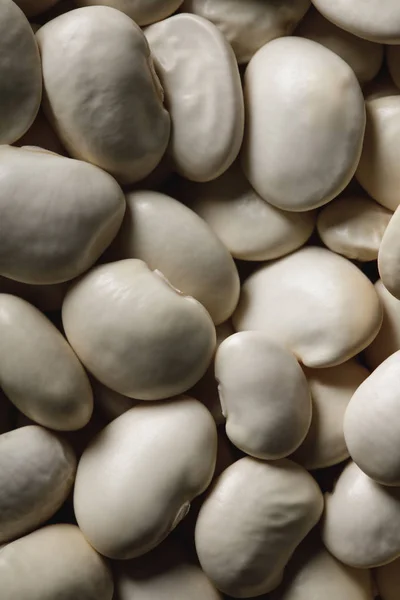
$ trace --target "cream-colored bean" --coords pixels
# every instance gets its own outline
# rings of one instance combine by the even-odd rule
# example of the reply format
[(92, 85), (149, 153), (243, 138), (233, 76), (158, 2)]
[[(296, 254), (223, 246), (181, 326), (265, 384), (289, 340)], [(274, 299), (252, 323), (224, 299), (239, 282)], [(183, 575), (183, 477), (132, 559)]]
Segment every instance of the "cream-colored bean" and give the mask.
[(176, 11), (182, 3), (182, 0), (76, 0), (77, 6), (103, 5), (112, 7), (123, 12), (133, 19), (139, 26), (147, 25), (164, 19), (168, 17)]
[(400, 142), (396, 133), (400, 127), (400, 95), (376, 97), (366, 103), (367, 115), (367, 122), (363, 148), (356, 174), (357, 179), (370, 196), (382, 205), (390, 210), (395, 211), (400, 203), (400, 196), (398, 191), (400, 186), (400, 172), (398, 168), (398, 157), (400, 149)]
[[(0, 544), (20, 537), (41, 525), (58, 510), (66, 499), (73, 485), (76, 468), (76, 459), (72, 448), (54, 434), (41, 427), (34, 425), (17, 429), (0, 435)], [(2, 581), (0, 573), (0, 584), (3, 591)]]
[(365, 112), (363, 96), (354, 72), (339, 56), (315, 42), (300, 37), (287, 37), (274, 40), (267, 44), (256, 53), (248, 65), (245, 75), (246, 128), (242, 156), (244, 171), (251, 184), (261, 197), (278, 208), (295, 211), (309, 210), (327, 203), (339, 194), (348, 184), (355, 172), (361, 152), (365, 126)]
[(357, 464), (368, 476), (382, 484), (400, 486), (400, 452), (399, 448), (400, 428), (397, 417), (400, 410), (400, 399), (398, 391), (398, 386), (400, 378), (400, 350), (385, 360), (359, 387), (354, 394), (347, 408), (344, 421), (344, 433), (347, 446), (353, 459)]
[(332, 492), (325, 495), (325, 512), (323, 520), (322, 535), (325, 544), (330, 553), (340, 561), (350, 566), (361, 568), (368, 568), (383, 565), (395, 559), (400, 556), (400, 488), (382, 486), (371, 479), (352, 461), (347, 465), (337, 481)]
[(62, 312), (63, 324), (68, 340), (85, 366), (101, 383), (123, 395), (142, 400), (153, 400), (171, 397), (192, 387), (204, 374), (212, 358), (215, 348), (215, 329), (210, 316), (201, 304), (192, 298), (184, 296), (171, 286), (161, 274), (150, 270), (144, 262), (133, 258), (95, 267), (71, 287), (64, 301)]
[(298, 213), (283, 211), (264, 201), (250, 185), (244, 176), (239, 164), (235, 164), (219, 178), (207, 183), (186, 182), (181, 186), (183, 195), (188, 206), (207, 222), (235, 258), (243, 260), (271, 260), (292, 252), (302, 246), (311, 235), (315, 225), (316, 215), (314, 211)]
[(372, 584), (370, 572), (366, 570), (356, 569), (342, 564), (326, 551), (315, 534), (310, 535), (299, 545), (285, 570), (283, 585), (272, 596), (271, 600), (319, 600), (323, 599), (328, 600), (373, 600)]
[(388, 44), (396, 44), (400, 43), (400, 5), (397, 0), (386, 0), (383, 6), (381, 0), (369, 0), (367, 3), (363, 0), (353, 0), (349, 4), (348, 0), (336, 0), (333, 2), (330, 0), (312, 0), (316, 8), (320, 12), (328, 19), (341, 28), (367, 40)]
[[(214, 361), (213, 359), (203, 377), (188, 391), (188, 395), (192, 396), (203, 403), (211, 413), (217, 425), (223, 424), (225, 422), (225, 418), (222, 413), (222, 409), (219, 396), (218, 387), (218, 383), (215, 378)], [(228, 321), (216, 327), (216, 350), (224, 340), (235, 333), (232, 325), (230, 321)]]
[(311, 8), (296, 30), (295, 35), (307, 38), (323, 45), (337, 54), (348, 63), (355, 73), (359, 81), (363, 84), (372, 80), (378, 73), (381, 67), (384, 56), (384, 48), (381, 44), (377, 44), (361, 38), (346, 31), (324, 18), (315, 8)]
[(374, 573), (375, 579), (381, 600), (397, 600), (400, 596), (400, 558), (388, 564), (377, 568)]
[(353, 359), (338, 366), (324, 369), (315, 369), (303, 368), (311, 391), (312, 403), (312, 418), (310, 428), (304, 441), (291, 458), (310, 470), (325, 468), (341, 462), (350, 456), (344, 439), (343, 426), (345, 412), (352, 396), (358, 387), (369, 375), (368, 370)]
[(32, 29), (25, 16), (14, 2), (10, 0), (0, 0), (0, 55), (2, 59), (0, 65), (0, 144), (11, 144), (23, 135), (33, 123), (40, 106), (42, 90), (41, 70), (39, 52)]
[(122, 191), (113, 178), (93, 165), (44, 152), (1, 146), (0, 155), (2, 174), (0, 186), (1, 231), (0, 242), (0, 274), (25, 283), (48, 284), (63, 282), (79, 275), (92, 265), (114, 238), (122, 221), (125, 209), (125, 200)]
[(306, 435), (310, 426), (312, 409), (310, 392), (305, 375), (293, 354), (269, 339), (267, 333), (255, 331), (247, 331), (234, 334), (225, 340), (218, 348), (215, 360), (215, 376), (219, 383), (219, 392), (224, 415), (226, 419), (226, 432), (231, 442), (247, 454), (261, 459), (272, 460), (286, 457), (299, 447)]
[(400, 213), (400, 207), (398, 207), (392, 217), (386, 229), (379, 249), (378, 262), (379, 273), (383, 284), (394, 297), (400, 299)]
[(198, 566), (188, 560), (186, 551), (169, 539), (147, 555), (135, 560), (116, 563), (114, 568), (115, 578), (115, 587), (118, 600), (189, 600), (222, 600), (221, 596)]
[(2, 548), (0, 552), (0, 587), (3, 600), (92, 600), (112, 600), (114, 587), (111, 574), (104, 560), (94, 551), (75, 525), (58, 524), (42, 528)]
[(318, 217), (317, 228), (322, 241), (329, 249), (350, 259), (361, 261), (368, 261), (377, 260), (381, 242), (393, 213), (371, 199), (367, 197), (346, 195), (338, 198), (323, 207)]
[(123, 182), (135, 182), (149, 174), (159, 163), (167, 147), (170, 131), (170, 118), (163, 106), (163, 91), (154, 70), (147, 42), (139, 27), (126, 14), (106, 6), (90, 6), (71, 11), (54, 19), (42, 27), (37, 34), (42, 61), (44, 88), (44, 110), (59, 137), (71, 156), (94, 164), (109, 172)]
[(369, 344), (378, 333), (382, 320), (382, 310), (376, 293), (372, 284), (358, 268), (349, 261), (325, 249), (316, 247), (306, 247), (286, 257), (260, 267), (244, 282), (238, 307), (233, 316), (233, 323), (236, 330), (263, 330), (278, 343), (290, 349), (305, 366), (318, 368), (338, 365), (353, 357)]
[(268, 463), (247, 456), (236, 462), (222, 473), (211, 490), (200, 511), (196, 526), (195, 539), (198, 558), (204, 571), (218, 589), (237, 598), (260, 595), (276, 588), (282, 579), (283, 571), (291, 555), (297, 546), (319, 520), (323, 507), (322, 495), (314, 479), (301, 467), (285, 459)]
[(373, 370), (392, 354), (400, 349), (400, 301), (391, 294), (379, 279), (375, 284), (375, 289), (380, 301), (383, 311), (383, 322), (378, 334), (364, 352), (365, 359), (367, 366)]
[(56, 430), (72, 430), (81, 428), (88, 422), (92, 413), (93, 403), (91, 387), (84, 370), (76, 356), (59, 331), (41, 312), (21, 298), (6, 294), (0, 294), (0, 385), (7, 396), (20, 411), (37, 423)]
[(175, 169), (186, 178), (195, 181), (209, 181), (219, 176), (230, 166), (237, 156), (243, 139), (244, 116), (243, 97), (238, 67), (231, 47), (217, 27), (202, 17), (190, 14), (179, 14), (147, 28), (145, 34), (149, 42), (158, 74), (165, 91), (166, 99), (171, 116), (172, 128), (169, 150)]
[(184, 0), (181, 10), (187, 12), (196, 14), (207, 19), (215, 24), (222, 32), (232, 46), (239, 63), (247, 63), (259, 48), (268, 42), (276, 38), (291, 34), (297, 24), (310, 7), (310, 0), (281, 0), (277, 3), (263, 0), (221, 0), (214, 1), (203, 0)]
[(183, 293), (192, 296), (205, 306), (216, 324), (220, 324), (229, 318), (237, 305), (240, 289), (239, 277), (233, 260), (228, 251), (204, 221), (188, 208), (176, 200), (158, 192), (141, 190), (127, 194), (127, 208), (122, 226), (111, 248), (110, 254), (113, 259), (137, 258), (143, 260), (152, 270), (156, 269), (162, 272), (172, 285)]
[(207, 488), (214, 472), (217, 448), (217, 435), (215, 425), (211, 415), (201, 403), (189, 397), (179, 397), (162, 403), (138, 405), (110, 423), (94, 440), (84, 453), (78, 465), (74, 496), (74, 508), (78, 523), (85, 536), (96, 550), (110, 558), (123, 559), (133, 558), (146, 553), (159, 544), (174, 529), (190, 508), (190, 502)]

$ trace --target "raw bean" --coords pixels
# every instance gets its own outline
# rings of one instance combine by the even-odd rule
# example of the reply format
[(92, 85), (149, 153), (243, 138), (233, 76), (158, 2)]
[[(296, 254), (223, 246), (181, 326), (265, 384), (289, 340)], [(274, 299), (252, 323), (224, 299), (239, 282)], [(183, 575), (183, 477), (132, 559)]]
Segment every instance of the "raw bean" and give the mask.
[[(17, 429), (0, 435), (0, 544), (14, 540), (39, 527), (57, 511), (66, 499), (73, 485), (76, 468), (76, 459), (72, 448), (54, 434), (41, 427), (33, 425)], [(0, 586), (4, 589), (0, 565)]]
[(138, 405), (109, 424), (93, 441), (85, 451), (79, 463), (74, 494), (74, 509), (79, 526), (94, 548), (106, 556), (116, 559), (128, 559), (144, 554), (159, 544), (176, 526), (189, 510), (191, 501), (208, 487), (214, 471), (217, 447), (216, 427), (210, 414), (201, 403), (188, 397), (180, 397), (163, 403)]
[(369, 280), (349, 261), (325, 249), (314, 247), (307, 247), (271, 263), (264, 264), (244, 282), (238, 307), (233, 316), (233, 323), (236, 330), (265, 330), (272, 339), (291, 350), (305, 366), (316, 368), (334, 366), (343, 363), (366, 347), (378, 333), (382, 320), (382, 311), (377, 294)]
[(64, 146), (73, 157), (92, 163), (111, 173), (122, 182), (131, 183), (142, 179), (152, 171), (160, 161), (168, 144), (170, 129), (170, 118), (163, 106), (163, 91), (154, 70), (147, 42), (139, 27), (126, 15), (119, 11), (105, 6), (90, 6), (71, 11), (56, 18), (39, 29), (37, 35), (42, 61), (44, 88), (44, 110)]
[(76, 526), (64, 524), (58, 524), (42, 528), (3, 547), (0, 552), (0, 580), (2, 600), (66, 600), (112, 600), (114, 587), (111, 574), (105, 562), (93, 549)]
[(64, 301), (62, 312), (63, 323), (68, 340), (84, 365), (101, 383), (123, 395), (140, 400), (154, 400), (166, 398), (179, 394), (193, 386), (204, 374), (213, 356), (216, 340), (215, 329), (210, 316), (201, 304), (192, 298), (184, 296), (171, 286), (163, 276), (152, 271), (140, 260), (129, 259), (95, 267), (71, 287)]
[(354, 72), (341, 58), (316, 42), (296, 37), (275, 39), (261, 48), (253, 57), (245, 71), (244, 88), (246, 112), (246, 127), (242, 157), (244, 171), (251, 184), (261, 197), (273, 205), (285, 210), (302, 211), (313, 209), (329, 202), (345, 188), (354, 174), (361, 154), (365, 125), (365, 112), (363, 96)]
[(92, 393), (89, 381), (83, 368), (69, 345), (57, 329), (39, 310), (20, 298), (6, 294), (0, 294), (0, 385), (7, 396), (20, 411), (37, 423), (56, 430), (73, 430), (81, 428), (89, 422), (93, 407)]
[(2, 176), (0, 182), (0, 274), (24, 283), (41, 284), (59, 283), (76, 277), (89, 268), (99, 257), (115, 236), (122, 221), (125, 210), (125, 200), (121, 189), (113, 178), (93, 165), (41, 151), (0, 146), (0, 160)]
[(195, 537), (197, 554), (202, 568), (218, 589), (237, 598), (260, 595), (276, 588), (281, 581), (284, 569), (296, 547), (319, 520), (323, 506), (322, 495), (313, 478), (303, 469), (294, 463), (285, 459), (268, 463), (247, 457), (236, 462), (222, 473), (211, 490), (200, 511), (196, 526)]
[[(171, 115), (172, 129), (169, 150), (176, 171), (192, 181), (209, 181), (219, 176), (230, 166), (237, 156), (243, 139), (244, 116), (243, 97), (238, 68), (232, 48), (218, 29), (204, 18), (188, 14), (179, 14), (147, 28), (145, 33), (155, 60), (155, 65), (166, 95), (166, 102)], [(199, 86), (199, 80), (204, 83)]]
[(0, 144), (11, 144), (20, 138), (32, 125), (39, 109), (42, 93), (41, 67), (39, 53), (33, 32), (27, 19), (15, 3), (10, 0), (0, 0), (0, 54), (1, 58), (0, 65)]
[(218, 347), (215, 362), (215, 374), (219, 384), (219, 392), (224, 415), (226, 419), (226, 432), (232, 443), (248, 454), (257, 458), (271, 460), (285, 457), (292, 453), (303, 441), (310, 427), (312, 407), (310, 393), (306, 378), (293, 354), (270, 340), (266, 333), (254, 331), (245, 331), (229, 337)]

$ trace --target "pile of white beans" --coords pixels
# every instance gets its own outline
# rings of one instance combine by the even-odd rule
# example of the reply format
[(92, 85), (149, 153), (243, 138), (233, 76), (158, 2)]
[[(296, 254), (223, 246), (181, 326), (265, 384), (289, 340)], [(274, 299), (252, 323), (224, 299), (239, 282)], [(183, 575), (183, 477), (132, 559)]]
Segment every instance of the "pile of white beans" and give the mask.
[(0, 0), (0, 600), (215, 600), (258, 597), (269, 600), (400, 600), (400, 0), (7, 0)]

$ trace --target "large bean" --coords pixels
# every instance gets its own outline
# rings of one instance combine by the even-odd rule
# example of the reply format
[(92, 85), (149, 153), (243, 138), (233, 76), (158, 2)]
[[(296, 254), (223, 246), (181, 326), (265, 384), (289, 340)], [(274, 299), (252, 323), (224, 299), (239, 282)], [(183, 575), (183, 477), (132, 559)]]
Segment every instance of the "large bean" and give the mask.
[(316, 247), (306, 247), (288, 256), (263, 265), (244, 282), (238, 307), (233, 316), (233, 323), (236, 330), (265, 330), (271, 338), (292, 350), (299, 360), (309, 367), (327, 367), (343, 363), (366, 347), (378, 333), (382, 320), (382, 310), (373, 286), (361, 271), (349, 261), (325, 249)]
[(28, 129), (32, 125), (40, 106), (42, 91), (41, 70), (39, 53), (33, 32), (29, 23), (24, 15), (15, 3), (10, 0), (0, 0), (0, 54), (1, 58), (0, 65), (0, 144), (10, 144), (19, 139)]
[(140, 260), (129, 259), (95, 267), (72, 287), (65, 298), (62, 311), (63, 323), (68, 340), (85, 366), (100, 382), (123, 395), (142, 400), (153, 400), (167, 398), (187, 390), (197, 382), (205, 372), (212, 358), (216, 342), (215, 329), (209, 315), (202, 305), (192, 298), (184, 296), (169, 284), (162, 275), (152, 271)]
[(137, 557), (149, 551), (161, 542), (188, 512), (192, 500), (206, 489), (210, 482), (215, 468), (217, 441), (216, 429), (212, 416), (201, 403), (188, 397), (180, 397), (163, 403), (136, 406), (113, 421), (97, 436), (85, 451), (78, 466), (74, 497), (75, 514), (81, 530), (96, 550), (108, 557), (123, 559)]
[(195, 532), (196, 549), (202, 568), (219, 590), (238, 598), (258, 596), (276, 588), (282, 579), (283, 571), (290, 557), (297, 546), (319, 520), (323, 507), (322, 495), (315, 481), (303, 468), (285, 459), (267, 463), (247, 456), (227, 468), (218, 479), (200, 510)]
[(154, 70), (147, 42), (139, 27), (126, 15), (119, 11), (105, 6), (90, 6), (71, 11), (54, 19), (42, 27), (37, 34), (42, 61), (44, 88), (44, 109), (64, 145), (72, 156), (97, 165), (124, 182), (138, 181), (150, 173), (160, 161), (168, 144), (170, 129), (169, 116), (163, 106), (163, 91)]
[(0, 552), (0, 587), (2, 600), (81, 600), (111, 600), (113, 596), (113, 582), (110, 571), (104, 561), (93, 549), (76, 526), (63, 524), (44, 527), (2, 548)]
[(0, 385), (8, 397), (20, 411), (39, 424), (58, 430), (72, 430), (81, 428), (89, 421), (93, 406), (92, 392), (86, 373), (72, 350), (58, 330), (39, 310), (20, 298), (6, 294), (0, 294)]
[(81, 274), (96, 261), (115, 236), (122, 221), (125, 209), (124, 195), (115, 180), (106, 173), (89, 164), (41, 151), (0, 146), (0, 159), (2, 174), (0, 182), (0, 274), (26, 283), (49, 284), (69, 280)]
[(189, 14), (179, 14), (147, 28), (146, 34), (155, 61), (155, 65), (165, 91), (167, 104), (171, 115), (172, 129), (169, 151), (177, 171), (188, 179), (196, 181), (209, 181), (219, 176), (230, 166), (237, 156), (243, 139), (244, 116), (243, 97), (238, 67), (232, 49), (220, 31), (211, 23), (204, 18)]
[[(68, 496), (74, 481), (76, 466), (76, 459), (72, 448), (54, 434), (41, 427), (34, 425), (17, 429), (0, 435), (0, 544), (18, 538), (36, 528), (52, 516), (60, 507)], [(0, 573), (0, 589), (3, 589), (2, 582)]]

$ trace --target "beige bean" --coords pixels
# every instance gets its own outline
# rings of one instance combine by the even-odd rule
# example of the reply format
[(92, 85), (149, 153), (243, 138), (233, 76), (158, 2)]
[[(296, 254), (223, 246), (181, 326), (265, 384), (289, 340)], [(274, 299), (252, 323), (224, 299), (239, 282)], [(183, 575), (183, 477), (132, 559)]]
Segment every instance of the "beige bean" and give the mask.
[(76, 0), (77, 5), (82, 6), (101, 5), (110, 6), (123, 12), (133, 19), (139, 25), (147, 25), (164, 19), (168, 17), (177, 10), (182, 3), (182, 0)]
[(103, 559), (91, 547), (75, 525), (59, 524), (42, 528), (2, 548), (0, 554), (0, 581), (2, 600), (78, 600), (111, 600), (113, 596), (113, 583), (111, 574)]
[(42, 284), (59, 283), (74, 278), (89, 268), (99, 257), (115, 236), (122, 221), (125, 209), (124, 195), (115, 180), (106, 173), (89, 164), (44, 152), (1, 146), (0, 151), (2, 174), (0, 185), (1, 230), (0, 243), (0, 274), (25, 283)]
[(215, 347), (215, 328), (209, 315), (202, 305), (191, 297), (184, 296), (171, 286), (162, 275), (151, 271), (143, 261), (128, 259), (95, 267), (71, 287), (64, 301), (62, 312), (63, 325), (69, 342), (85, 366), (101, 383), (123, 395), (142, 400), (153, 400), (171, 397), (192, 387), (204, 374), (212, 358)]
[(379, 566), (390, 562), (400, 556), (400, 488), (383, 486), (370, 479), (354, 462), (350, 462), (344, 469), (336, 483), (332, 492), (325, 495), (325, 513), (323, 519), (322, 535), (324, 543), (331, 554), (344, 564), (358, 568), (369, 568)]
[(222, 32), (232, 46), (239, 63), (247, 63), (259, 48), (268, 42), (281, 36), (290, 35), (300, 20), (310, 7), (310, 0), (282, 0), (278, 3), (261, 0), (219, 0), (213, 3), (206, 0), (184, 0), (181, 10), (186, 12), (193, 13), (205, 18), (214, 23)]
[(374, 574), (380, 596), (382, 600), (397, 600), (400, 596), (400, 558), (388, 564), (380, 567), (375, 570)]
[(378, 264), (379, 271), (383, 285), (387, 288), (390, 293), (398, 299), (400, 299), (400, 269), (399, 265), (400, 257), (400, 208), (397, 208), (390, 221), (386, 229), (379, 249)]
[(381, 0), (371, 0), (366, 3), (362, 0), (354, 0), (350, 3), (346, 0), (336, 0), (333, 2), (330, 0), (313, 0), (313, 3), (319, 12), (339, 27), (360, 37), (372, 41), (388, 44), (396, 44), (400, 43), (400, 6), (397, 0), (386, 0), (383, 7)]
[(345, 195), (334, 200), (322, 208), (317, 221), (317, 229), (322, 241), (329, 249), (350, 259), (361, 261), (368, 261), (377, 260), (381, 242), (393, 213), (367, 197)]
[(56, 430), (72, 430), (81, 428), (88, 422), (92, 413), (93, 403), (91, 387), (84, 370), (73, 351), (56, 328), (39, 310), (20, 298), (6, 294), (0, 294), (0, 385), (7, 396), (19, 410), (37, 423)]
[(260, 595), (276, 588), (282, 579), (283, 571), (295, 548), (319, 520), (323, 506), (322, 495), (314, 479), (301, 467), (285, 459), (269, 463), (246, 457), (236, 462), (222, 473), (211, 490), (200, 511), (195, 532), (196, 549), (200, 563), (204, 571), (218, 589), (237, 598)]
[(356, 569), (342, 564), (326, 551), (317, 537), (313, 533), (298, 546), (285, 571), (282, 587), (275, 592), (270, 600), (316, 600), (324, 598), (326, 600), (373, 600), (372, 584), (370, 572), (366, 570)]
[(254, 55), (246, 70), (244, 82), (244, 91), (246, 111), (246, 128), (242, 153), (242, 164), (247, 178), (259, 195), (271, 204), (285, 210), (302, 211), (313, 209), (327, 203), (339, 194), (350, 181), (357, 167), (362, 147), (365, 125), (365, 109), (361, 89), (352, 69), (337, 55), (315, 42), (300, 37), (286, 37), (269, 42)]
[(310, 470), (325, 468), (341, 462), (348, 458), (349, 454), (344, 437), (343, 428), (344, 415), (352, 396), (359, 386), (369, 375), (369, 371), (355, 360), (352, 359), (340, 365), (324, 369), (315, 369), (303, 368), (310, 388), (312, 400), (312, 418), (310, 428), (304, 441), (291, 457), (295, 461)]
[(219, 392), (224, 415), (226, 419), (226, 432), (231, 442), (247, 454), (262, 459), (271, 460), (285, 457), (292, 453), (303, 441), (309, 429), (311, 420), (311, 399), (306, 377), (293, 354), (269, 339), (266, 333), (255, 331), (247, 331), (234, 334), (226, 339), (218, 348), (215, 361), (215, 376), (219, 383)]
[(198, 566), (188, 560), (187, 553), (179, 546), (168, 539), (160, 546), (147, 555), (134, 560), (115, 563), (115, 587), (118, 600), (178, 600), (222, 600), (221, 596)]
[(143, 260), (152, 270), (156, 269), (162, 272), (172, 285), (183, 293), (192, 296), (205, 306), (216, 324), (222, 323), (230, 317), (238, 302), (240, 288), (239, 277), (232, 258), (227, 250), (204, 221), (188, 208), (172, 198), (159, 192), (142, 190), (127, 193), (127, 209), (122, 226), (109, 252), (113, 259), (137, 258)]
[(295, 35), (307, 38), (319, 43), (337, 54), (352, 68), (361, 84), (368, 82), (375, 78), (381, 67), (384, 56), (384, 47), (380, 44), (374, 43), (347, 32), (322, 16), (315, 8), (311, 8), (296, 30)]
[(147, 28), (145, 34), (149, 42), (157, 71), (166, 94), (166, 99), (171, 117), (172, 127), (169, 151), (176, 171), (188, 179), (195, 181), (209, 181), (219, 176), (230, 166), (237, 156), (243, 139), (244, 116), (243, 97), (238, 67), (231, 47), (217, 27), (204, 18), (190, 14), (179, 14)]
[(347, 408), (344, 421), (344, 432), (346, 444), (353, 459), (362, 470), (371, 478), (383, 484), (400, 486), (400, 453), (398, 441), (400, 436), (400, 425), (397, 418), (400, 408), (400, 400), (398, 390), (398, 384), (400, 377), (400, 350), (385, 360), (359, 387), (354, 394)]
[(159, 544), (176, 526), (189, 510), (191, 501), (205, 490), (210, 483), (215, 466), (217, 443), (216, 427), (210, 414), (202, 404), (190, 397), (179, 397), (162, 403), (138, 405), (110, 423), (94, 440), (84, 453), (78, 466), (74, 496), (74, 508), (78, 523), (85, 536), (97, 551), (111, 558), (122, 559), (134, 558), (146, 553)]
[(266, 331), (273, 340), (291, 350), (305, 366), (316, 368), (334, 366), (342, 363), (358, 353), (369, 344), (378, 333), (382, 320), (382, 312), (378, 297), (372, 284), (358, 268), (347, 260), (325, 249), (316, 247), (306, 247), (288, 256), (262, 266), (249, 276), (242, 286), (241, 298), (233, 317), (233, 323), (236, 331), (251, 330)]
[(400, 205), (400, 199), (398, 191), (400, 184), (400, 173), (398, 169), (398, 160), (399, 146), (398, 137), (394, 134), (400, 126), (400, 95), (376, 97), (366, 103), (367, 115), (367, 122), (363, 148), (359, 164), (357, 168), (356, 176), (362, 186), (370, 196), (383, 206), (393, 211)]
[(42, 61), (44, 88), (44, 110), (59, 137), (71, 156), (94, 164), (109, 172), (121, 181), (131, 183), (142, 179), (152, 171), (160, 161), (168, 144), (170, 129), (169, 115), (163, 106), (163, 91), (154, 70), (147, 42), (139, 27), (126, 15), (119, 11), (105, 6), (90, 6), (70, 11), (54, 19), (42, 27), (37, 34)]
[[(34, 425), (17, 429), (0, 435), (0, 544), (20, 537), (41, 525), (58, 510), (66, 499), (73, 485), (76, 468), (76, 459), (72, 448), (54, 434), (41, 427)], [(0, 584), (3, 591), (1, 572), (0, 567)]]
[(32, 124), (39, 109), (42, 93), (41, 70), (39, 52), (31, 26), (18, 6), (10, 0), (0, 0), (0, 11), (1, 15), (0, 28), (0, 54), (3, 58), (0, 65), (0, 144), (12, 144), (26, 132)]
[(185, 200), (190, 208), (206, 221), (234, 257), (243, 260), (271, 260), (292, 252), (302, 246), (311, 235), (314, 228), (316, 217), (315, 210), (298, 213), (283, 211), (264, 201), (250, 185), (244, 176), (239, 164), (237, 162), (219, 178), (207, 183), (186, 182), (181, 186)]
[(375, 289), (380, 301), (383, 311), (383, 322), (378, 334), (368, 347), (365, 349), (364, 354), (367, 366), (373, 370), (392, 354), (400, 349), (400, 301), (391, 294), (379, 279), (375, 284)]

